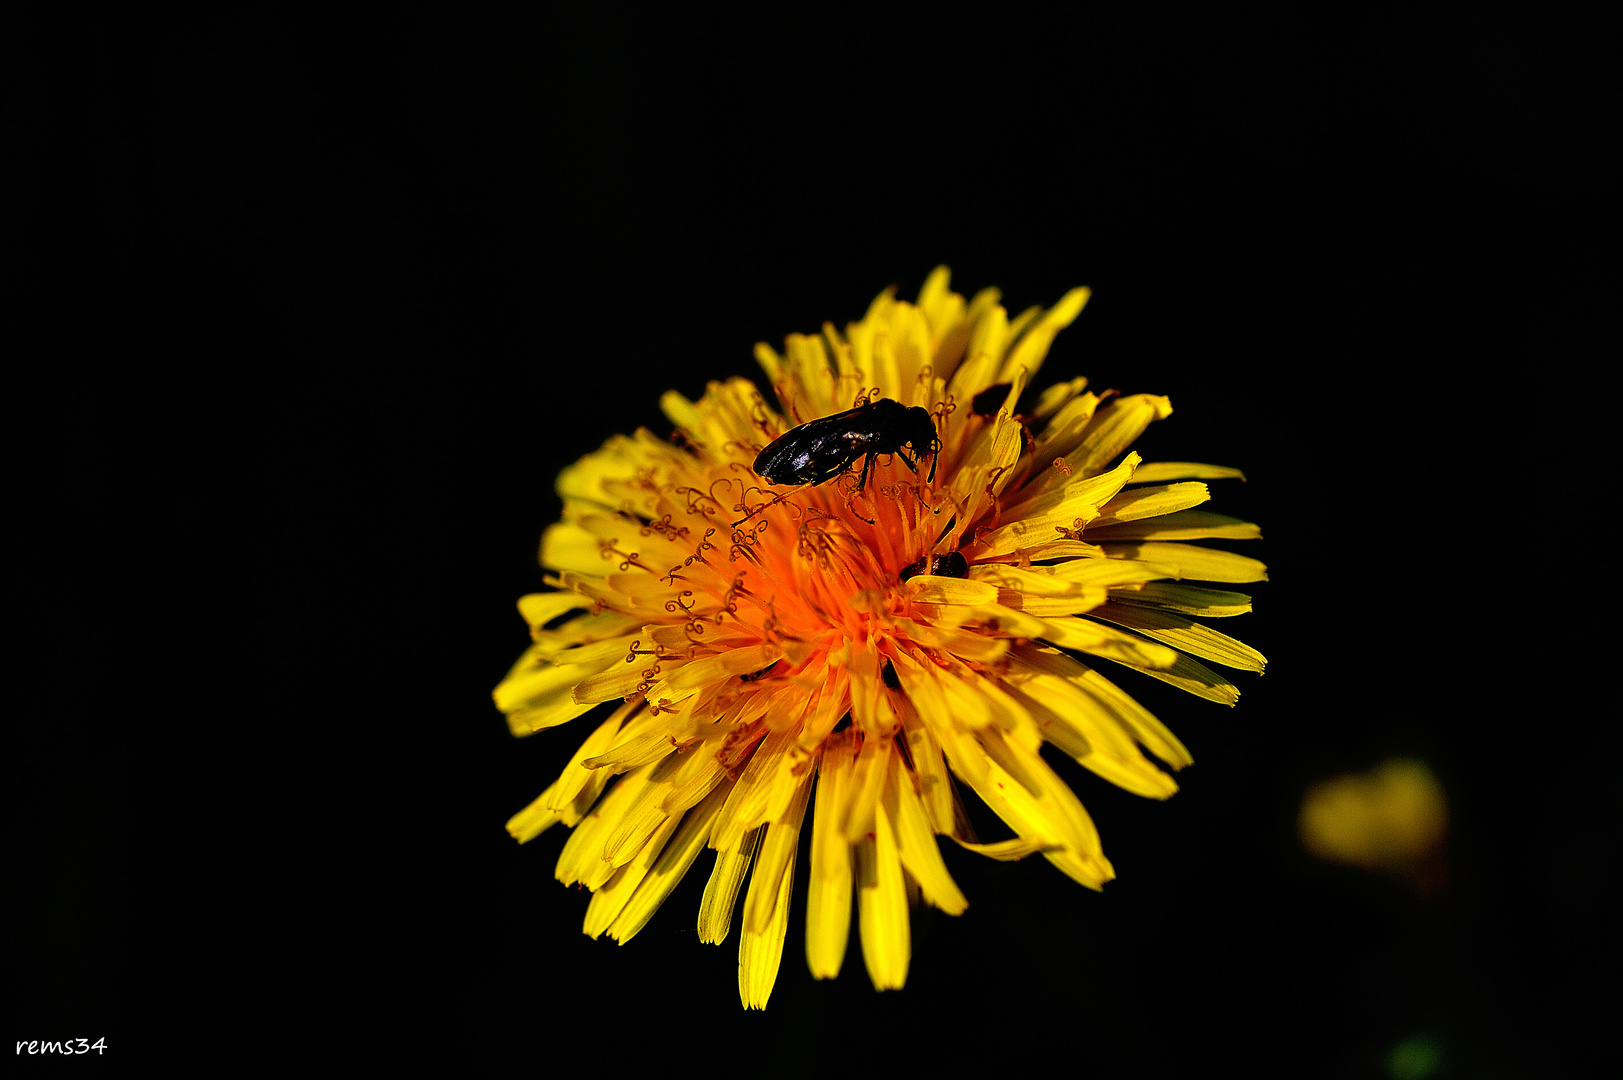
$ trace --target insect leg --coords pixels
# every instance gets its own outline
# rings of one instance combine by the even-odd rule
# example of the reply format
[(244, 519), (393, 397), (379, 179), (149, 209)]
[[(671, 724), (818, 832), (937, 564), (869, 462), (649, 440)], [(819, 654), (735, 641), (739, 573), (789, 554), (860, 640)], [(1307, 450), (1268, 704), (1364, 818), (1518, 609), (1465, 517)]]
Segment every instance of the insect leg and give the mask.
[(858, 492), (864, 491), (868, 477), (873, 457), (873, 453), (869, 453), (864, 456), (864, 464), (862, 469), (858, 486), (855, 490)]
[(862, 515), (854, 509), (854, 501), (864, 489), (868, 478), (873, 455), (871, 453), (865, 455), (863, 467), (857, 488), (853, 489), (847, 498), (847, 508), (860, 519), (871, 525), (875, 524), (873, 520)]

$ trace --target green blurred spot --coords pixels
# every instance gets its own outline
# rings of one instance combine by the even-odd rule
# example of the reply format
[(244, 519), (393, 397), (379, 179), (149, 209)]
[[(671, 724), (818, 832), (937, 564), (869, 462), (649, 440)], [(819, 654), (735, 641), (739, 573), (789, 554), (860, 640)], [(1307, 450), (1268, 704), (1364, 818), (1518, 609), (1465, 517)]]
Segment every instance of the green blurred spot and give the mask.
[(1387, 1064), (1389, 1075), (1393, 1080), (1422, 1080), (1433, 1075), (1441, 1067), (1443, 1055), (1440, 1041), (1431, 1036), (1419, 1035), (1407, 1039), (1397, 1044), (1388, 1055)]

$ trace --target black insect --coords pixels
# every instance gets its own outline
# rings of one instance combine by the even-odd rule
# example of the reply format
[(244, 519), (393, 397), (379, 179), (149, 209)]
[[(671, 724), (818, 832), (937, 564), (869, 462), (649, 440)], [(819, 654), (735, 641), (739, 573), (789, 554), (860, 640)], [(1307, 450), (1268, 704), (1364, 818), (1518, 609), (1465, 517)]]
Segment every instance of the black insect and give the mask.
[[(856, 408), (794, 427), (766, 446), (754, 462), (754, 472), (774, 484), (822, 484), (846, 471), (857, 458), (866, 454), (857, 490), (864, 489), (874, 454), (897, 454), (917, 474), (919, 459), (941, 449), (930, 412), (922, 407), (907, 407), (892, 399), (880, 398)], [(933, 482), (936, 462), (932, 459), (929, 478)]]
[(927, 555), (903, 568), (899, 573), (900, 580), (905, 581), (914, 576), (925, 574), (942, 577), (967, 578), (968, 567), (967, 560), (960, 552), (951, 551), (941, 555)]

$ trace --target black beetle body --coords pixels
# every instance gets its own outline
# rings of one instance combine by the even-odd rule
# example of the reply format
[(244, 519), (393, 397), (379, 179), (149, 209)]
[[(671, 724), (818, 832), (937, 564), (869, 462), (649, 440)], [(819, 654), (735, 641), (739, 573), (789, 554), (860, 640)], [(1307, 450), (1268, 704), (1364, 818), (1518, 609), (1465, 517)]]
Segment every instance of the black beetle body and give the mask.
[(900, 580), (905, 581), (922, 574), (945, 577), (966, 578), (968, 571), (967, 561), (961, 552), (950, 551), (941, 555), (926, 555), (905, 567), (899, 573)]
[[(940, 444), (930, 412), (922, 407), (907, 407), (892, 399), (880, 398), (856, 408), (794, 427), (767, 445), (756, 458), (754, 472), (774, 484), (822, 484), (846, 471), (857, 457), (866, 455), (857, 491), (864, 489), (874, 454), (898, 454), (916, 474), (918, 459), (939, 450)], [(933, 460), (929, 479), (933, 481), (935, 466)]]

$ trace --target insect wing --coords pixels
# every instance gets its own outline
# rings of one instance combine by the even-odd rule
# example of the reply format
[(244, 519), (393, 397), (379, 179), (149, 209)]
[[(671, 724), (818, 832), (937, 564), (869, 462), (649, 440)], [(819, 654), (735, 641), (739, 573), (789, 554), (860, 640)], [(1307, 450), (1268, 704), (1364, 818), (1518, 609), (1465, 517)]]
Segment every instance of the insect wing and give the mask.
[(864, 452), (868, 440), (856, 418), (864, 409), (858, 408), (808, 422), (786, 431), (761, 451), (754, 464), (754, 472), (773, 483), (821, 483), (845, 470), (857, 456)]

